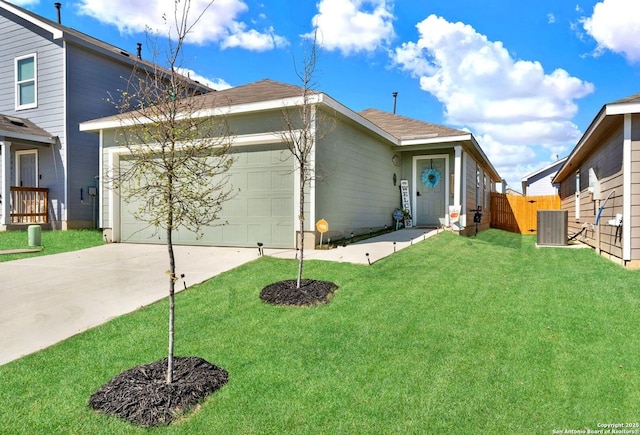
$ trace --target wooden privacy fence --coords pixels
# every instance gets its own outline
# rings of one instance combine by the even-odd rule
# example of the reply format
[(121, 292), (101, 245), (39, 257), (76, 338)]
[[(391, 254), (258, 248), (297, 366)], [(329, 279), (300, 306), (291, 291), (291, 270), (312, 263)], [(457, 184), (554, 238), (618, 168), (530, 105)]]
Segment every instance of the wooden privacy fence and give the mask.
[(491, 227), (513, 232), (524, 234), (535, 234), (537, 230), (537, 210), (559, 210), (561, 207), (561, 202), (558, 195), (543, 196), (526, 196), (502, 194), (491, 192)]

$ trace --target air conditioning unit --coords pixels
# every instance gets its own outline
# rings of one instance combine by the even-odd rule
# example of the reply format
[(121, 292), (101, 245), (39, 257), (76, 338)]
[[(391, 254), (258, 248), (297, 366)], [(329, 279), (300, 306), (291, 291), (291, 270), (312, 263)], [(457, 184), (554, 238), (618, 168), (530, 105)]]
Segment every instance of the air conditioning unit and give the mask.
[(560, 246), (564, 246), (568, 244), (568, 210), (537, 210), (537, 245)]

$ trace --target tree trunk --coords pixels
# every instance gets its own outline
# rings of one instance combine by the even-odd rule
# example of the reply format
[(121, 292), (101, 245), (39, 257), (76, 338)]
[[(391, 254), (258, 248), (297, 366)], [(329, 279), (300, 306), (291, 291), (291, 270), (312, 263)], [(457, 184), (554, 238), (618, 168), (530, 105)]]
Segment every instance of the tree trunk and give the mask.
[(304, 243), (305, 239), (304, 230), (304, 212), (305, 190), (305, 177), (306, 175), (302, 165), (301, 164), (300, 173), (300, 201), (299, 205), (300, 211), (299, 219), (300, 235), (300, 251), (298, 268), (297, 285), (297, 289), (301, 288), (302, 275), (303, 271)]
[(175, 303), (175, 284), (176, 280), (175, 269), (175, 259), (172, 241), (173, 213), (170, 208), (168, 215), (167, 234), (167, 245), (170, 265), (169, 272), (169, 338), (168, 349), (167, 372), (166, 380), (167, 384), (171, 384), (173, 382), (174, 360), (174, 349)]

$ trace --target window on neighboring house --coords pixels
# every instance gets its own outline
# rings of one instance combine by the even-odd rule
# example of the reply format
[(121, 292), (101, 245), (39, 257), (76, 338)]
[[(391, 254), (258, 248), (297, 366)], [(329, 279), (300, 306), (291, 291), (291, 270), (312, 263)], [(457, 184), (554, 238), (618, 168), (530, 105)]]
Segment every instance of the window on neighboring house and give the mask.
[(32, 108), (37, 106), (37, 86), (36, 73), (37, 69), (36, 60), (36, 54), (16, 58), (15, 68), (16, 76), (16, 110), (23, 109)]

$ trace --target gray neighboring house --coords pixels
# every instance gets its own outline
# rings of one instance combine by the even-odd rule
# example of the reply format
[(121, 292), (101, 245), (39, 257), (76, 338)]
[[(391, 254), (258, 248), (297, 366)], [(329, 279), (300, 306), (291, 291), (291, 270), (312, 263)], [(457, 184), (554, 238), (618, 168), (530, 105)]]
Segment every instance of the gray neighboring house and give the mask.
[[(325, 93), (315, 91), (311, 100), (315, 113), (324, 115), (317, 117), (312, 160), (318, 177), (306, 193), (305, 238), (318, 240), (314, 223), (324, 218), (330, 226), (324, 237), (336, 239), (394, 225), (393, 211), (401, 206), (401, 181), (407, 180), (406, 200), (410, 206), (413, 226), (426, 227), (450, 226), (449, 206), (460, 206), (461, 235), (475, 232), (474, 216), (478, 206), (483, 210), (479, 230), (488, 228), (490, 221), (490, 195), (500, 177), (471, 133), (372, 109), (354, 112)], [(241, 190), (236, 197), (223, 204), (222, 217), (229, 224), (207, 228), (202, 239), (186, 231), (175, 231), (173, 243), (255, 247), (259, 241), (267, 247), (293, 248), (297, 239), (298, 194), (296, 169), (281, 132), (287, 129), (282, 120), (282, 110), (298, 110), (303, 101), (301, 87), (268, 80), (261, 81), (196, 97), (203, 99), (200, 114), (204, 117), (226, 116), (233, 134), (232, 152), (237, 159), (230, 171), (230, 183)], [(125, 202), (119, 192), (111, 187), (105, 174), (114, 173), (126, 160), (128, 150), (116, 140), (128, 114), (124, 114), (81, 123), (80, 130), (99, 134), (102, 163), (99, 221), (107, 239), (117, 242), (162, 243), (164, 234), (132, 217), (139, 205)]]
[(629, 268), (640, 268), (640, 93), (604, 105), (593, 120), (552, 181), (560, 184), (561, 208), (568, 211), (569, 233), (581, 233), (581, 240), (593, 247), (602, 255)]
[(523, 177), (521, 181), (522, 183), (522, 191), (524, 196), (536, 196), (557, 195), (558, 191), (559, 185), (552, 181), (559, 170), (567, 159), (567, 156), (554, 162)]
[[(125, 78), (130, 77), (134, 67), (152, 68), (152, 64), (138, 58), (140, 52), (133, 54), (4, 1), (0, 0), (0, 229), (18, 228), (35, 223), (56, 229), (99, 227), (97, 220), (99, 148), (98, 137), (78, 130), (78, 124), (84, 121), (114, 114), (117, 109), (106, 101), (110, 93), (125, 88)], [(204, 93), (212, 90), (199, 85)], [(57, 14), (52, 3), (52, 15)]]

